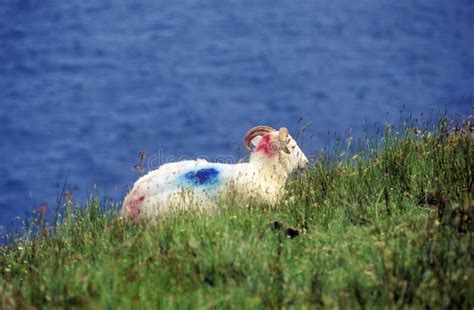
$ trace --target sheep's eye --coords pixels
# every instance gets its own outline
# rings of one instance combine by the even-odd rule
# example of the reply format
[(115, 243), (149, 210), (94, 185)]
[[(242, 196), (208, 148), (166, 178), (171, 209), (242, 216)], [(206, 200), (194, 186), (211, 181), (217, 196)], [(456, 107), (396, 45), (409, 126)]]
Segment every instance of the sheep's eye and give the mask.
[(296, 145), (292, 146), (292, 149), (295, 149), (296, 147)]

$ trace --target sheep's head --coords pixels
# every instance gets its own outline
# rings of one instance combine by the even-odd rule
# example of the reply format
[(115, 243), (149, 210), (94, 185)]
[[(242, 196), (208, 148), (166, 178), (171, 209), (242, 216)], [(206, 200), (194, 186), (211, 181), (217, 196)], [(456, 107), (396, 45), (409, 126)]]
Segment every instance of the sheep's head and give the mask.
[(269, 157), (277, 156), (287, 172), (293, 172), (307, 167), (308, 163), (308, 160), (293, 138), (290, 135), (287, 128), (283, 127), (278, 130), (276, 130), (268, 126), (257, 126), (248, 131), (244, 138), (244, 145), (247, 150), (250, 150), (250, 144), (255, 145), (254, 153), (264, 154)]

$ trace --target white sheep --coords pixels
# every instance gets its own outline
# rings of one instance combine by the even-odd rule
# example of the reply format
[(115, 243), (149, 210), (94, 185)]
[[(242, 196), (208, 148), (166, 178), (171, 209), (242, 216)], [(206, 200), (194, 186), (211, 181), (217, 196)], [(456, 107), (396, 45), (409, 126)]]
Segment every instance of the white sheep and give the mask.
[(203, 210), (209, 210), (217, 206), (220, 199), (233, 195), (238, 202), (252, 202), (268, 205), (274, 205), (280, 201), (284, 194), (285, 185), (289, 174), (297, 170), (305, 168), (308, 164), (308, 160), (286, 128), (281, 128), (277, 131), (267, 126), (258, 126), (249, 130), (244, 137), (244, 145), (248, 151), (251, 143), (255, 147), (250, 156), (249, 162), (234, 164), (212, 163), (205, 160), (188, 160), (165, 164), (137, 180), (130, 193), (125, 197), (121, 213), (124, 217), (131, 220), (144, 219), (156, 220), (174, 208), (185, 209), (193, 206)]

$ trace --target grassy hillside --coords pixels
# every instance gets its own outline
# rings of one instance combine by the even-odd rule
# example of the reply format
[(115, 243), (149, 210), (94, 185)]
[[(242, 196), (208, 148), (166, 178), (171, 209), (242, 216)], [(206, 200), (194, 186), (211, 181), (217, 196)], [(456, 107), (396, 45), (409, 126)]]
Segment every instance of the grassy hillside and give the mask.
[(126, 224), (114, 211), (93, 200), (84, 208), (67, 203), (60, 224), (52, 228), (44, 226), (40, 214), (36, 223), (39, 233), (19, 239), (0, 249), (0, 308), (71, 307), (115, 308), (198, 307), (219, 307), (227, 305), (238, 307), (350, 308), (415, 306), (428, 305), (433, 308), (459, 306), (468, 309), (474, 308), (473, 133), (468, 121), (454, 130), (444, 121), (431, 131), (406, 127), (399, 132), (389, 126), (378, 138), (331, 147), (331, 152), (321, 152), (313, 168), (302, 177), (291, 181), (288, 190), (297, 198), (270, 210), (257, 205), (243, 206), (229, 198), (220, 211), (211, 215), (187, 213), (173, 215), (158, 226)]

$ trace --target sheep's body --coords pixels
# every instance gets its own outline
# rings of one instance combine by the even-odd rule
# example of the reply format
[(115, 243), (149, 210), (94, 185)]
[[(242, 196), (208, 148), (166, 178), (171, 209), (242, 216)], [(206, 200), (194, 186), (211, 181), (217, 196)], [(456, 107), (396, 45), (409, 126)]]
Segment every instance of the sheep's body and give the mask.
[[(209, 210), (218, 205), (219, 199), (231, 196), (240, 201), (253, 201), (264, 204), (272, 205), (278, 202), (284, 194), (284, 188), (288, 174), (292, 170), (291, 163), (280, 154), (275, 152), (271, 154), (256, 149), (252, 154), (248, 163), (231, 164), (213, 163), (199, 159), (165, 164), (155, 170), (140, 178), (134, 185), (130, 193), (125, 197), (122, 213), (126, 218), (133, 219), (144, 218), (157, 220), (162, 215), (174, 209), (184, 209), (193, 207), (203, 210)], [(303, 160), (307, 162), (303, 154)]]

